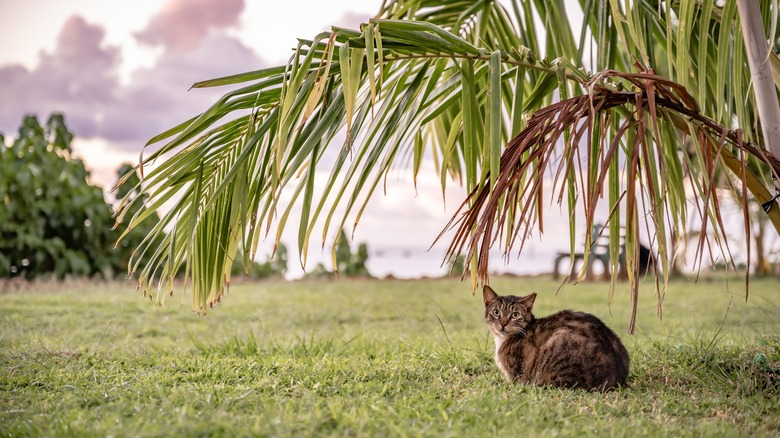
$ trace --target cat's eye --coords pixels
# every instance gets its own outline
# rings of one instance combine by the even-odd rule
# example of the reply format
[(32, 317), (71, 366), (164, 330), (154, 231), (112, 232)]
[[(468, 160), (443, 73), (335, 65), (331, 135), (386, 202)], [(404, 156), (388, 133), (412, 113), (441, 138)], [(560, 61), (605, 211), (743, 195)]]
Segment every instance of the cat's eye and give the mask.
[(492, 316), (497, 318), (500, 317), (500, 311), (497, 309), (493, 309), (491, 313)]
[(519, 319), (520, 315), (520, 313), (518, 312), (512, 312), (510, 316), (511, 319), (514, 320)]

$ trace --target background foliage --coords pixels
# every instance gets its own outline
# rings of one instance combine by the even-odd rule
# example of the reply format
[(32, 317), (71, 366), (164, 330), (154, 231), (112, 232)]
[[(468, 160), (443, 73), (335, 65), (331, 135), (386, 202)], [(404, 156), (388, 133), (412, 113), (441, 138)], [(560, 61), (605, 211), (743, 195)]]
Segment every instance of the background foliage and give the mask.
[(348, 237), (346, 231), (342, 229), (334, 246), (332, 253), (333, 257), (332, 260), (333, 270), (327, 269), (323, 263), (318, 263), (318, 265), (306, 275), (307, 278), (338, 277), (372, 277), (366, 266), (369, 256), (368, 246), (365, 242), (358, 243), (354, 251), (354, 253)]
[(73, 157), (71, 146), (73, 135), (67, 128), (62, 115), (56, 114), (49, 117), (45, 126), (41, 126), (35, 116), (26, 116), (11, 147), (0, 146), (0, 262), (0, 277), (18, 276), (31, 278), (50, 273), (60, 277), (68, 275), (89, 276), (98, 275), (109, 277), (121, 272), (122, 260), (127, 258), (132, 249), (129, 245), (140, 242), (134, 235), (117, 251), (111, 251), (118, 234), (111, 230), (114, 223), (110, 206), (105, 201), (102, 190), (88, 182), (89, 174), (81, 160)]
[(272, 278), (283, 279), (288, 269), (288, 256), (287, 247), (281, 242), (272, 255), (268, 257), (266, 261), (261, 263), (251, 260), (248, 265), (244, 259), (240, 257), (233, 262), (231, 275), (236, 276), (243, 277), (247, 279), (270, 279)]
[[(35, 116), (26, 116), (13, 143), (6, 147), (3, 136), (0, 154), (0, 277), (20, 277), (30, 279), (43, 275), (52, 274), (59, 278), (67, 276), (99, 276), (107, 278), (126, 274), (135, 250), (143, 242), (159, 246), (163, 236), (151, 233), (159, 218), (155, 212), (150, 219), (136, 226), (117, 243), (122, 230), (113, 230), (115, 222), (111, 206), (106, 200), (102, 189), (89, 183), (89, 173), (80, 159), (74, 157), (71, 145), (73, 135), (67, 128), (63, 115), (54, 113), (42, 127)], [(129, 209), (133, 214), (137, 212), (149, 201), (149, 195), (139, 190), (140, 179), (128, 163), (118, 169), (118, 178), (124, 176), (124, 183), (116, 185), (116, 197), (137, 200)], [(254, 263), (245, 271), (249, 278), (283, 277), (287, 267), (286, 248), (280, 247), (273, 259), (262, 263)], [(133, 257), (139, 263), (148, 263), (151, 254), (143, 251)], [(245, 273), (243, 262), (233, 265), (236, 273)]]

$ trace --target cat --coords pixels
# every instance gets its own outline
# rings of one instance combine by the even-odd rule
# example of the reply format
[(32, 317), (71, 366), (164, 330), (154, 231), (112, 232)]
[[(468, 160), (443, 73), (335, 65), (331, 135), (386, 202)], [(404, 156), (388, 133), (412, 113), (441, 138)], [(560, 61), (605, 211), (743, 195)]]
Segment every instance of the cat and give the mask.
[(483, 291), (485, 310), (485, 320), (494, 337), (495, 345), (495, 362), (508, 381), (534, 385), (584, 389), (592, 391), (606, 391), (625, 385), (629, 372), (629, 357), (626, 349), (617, 335), (595, 316), (584, 312), (565, 310), (543, 318), (536, 319), (531, 311), (536, 297), (536, 292), (524, 297), (498, 295), (493, 289), (485, 284)]

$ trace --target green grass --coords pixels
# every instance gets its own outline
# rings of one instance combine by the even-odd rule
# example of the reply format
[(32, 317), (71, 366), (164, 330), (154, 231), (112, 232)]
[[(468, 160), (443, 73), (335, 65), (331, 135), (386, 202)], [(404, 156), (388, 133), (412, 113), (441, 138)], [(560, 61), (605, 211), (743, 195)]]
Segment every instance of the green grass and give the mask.
[(763, 353), (774, 367), (780, 366), (780, 284), (775, 280), (751, 280), (751, 297), (746, 303), (740, 281), (724, 282), (673, 282), (666, 297), (662, 322), (656, 315), (656, 301), (650, 284), (642, 288), (636, 335), (625, 335), (630, 311), (627, 287), (621, 284), (609, 311), (606, 283), (568, 285), (556, 294), (559, 284), (544, 278), (495, 278), (491, 284), (500, 293), (540, 292), (534, 312), (540, 317), (565, 307), (594, 312), (621, 335), (633, 360), (629, 388), (607, 394), (518, 386), (504, 382), (492, 361), (493, 344), (482, 319), (482, 297), (472, 297), (468, 285), (454, 280), (389, 281), (275, 282), (234, 286), (222, 304), (205, 317), (196, 316), (176, 294), (162, 309), (154, 306), (126, 285), (108, 284), (37, 285), (33, 290), (0, 294), (0, 436), (238, 436), (500, 436), (773, 436), (780, 434), (779, 379), (754, 365), (755, 354)]

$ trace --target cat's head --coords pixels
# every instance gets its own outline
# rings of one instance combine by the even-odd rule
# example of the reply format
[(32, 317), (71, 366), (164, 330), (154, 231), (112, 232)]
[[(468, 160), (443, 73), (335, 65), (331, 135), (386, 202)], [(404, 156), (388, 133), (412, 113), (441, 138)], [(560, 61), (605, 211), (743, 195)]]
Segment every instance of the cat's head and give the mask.
[(502, 338), (519, 333), (524, 336), (526, 327), (534, 318), (531, 312), (536, 295), (536, 292), (523, 297), (511, 296), (499, 296), (490, 286), (485, 285), (483, 289), (483, 296), (485, 307), (485, 321), (493, 334)]

